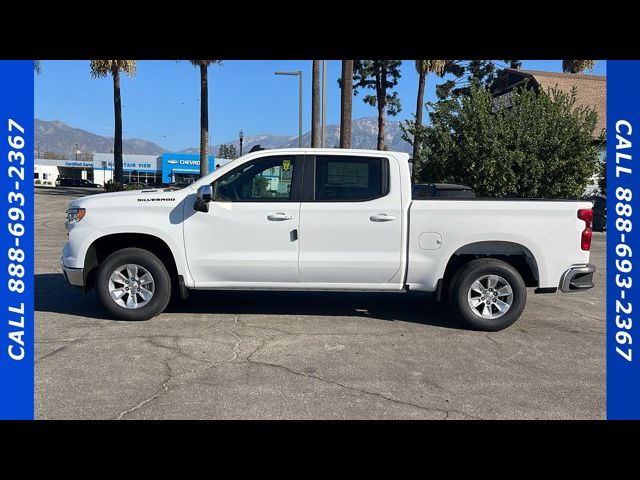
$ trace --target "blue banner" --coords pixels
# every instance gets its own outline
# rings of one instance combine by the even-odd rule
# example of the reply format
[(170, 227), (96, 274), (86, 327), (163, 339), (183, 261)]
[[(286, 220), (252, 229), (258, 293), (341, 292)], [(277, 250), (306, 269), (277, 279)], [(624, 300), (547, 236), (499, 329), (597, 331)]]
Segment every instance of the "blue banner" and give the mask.
[(640, 132), (640, 90), (634, 80), (640, 77), (640, 61), (607, 61), (607, 68), (607, 323), (606, 338), (607, 360), (607, 419), (640, 419), (640, 314), (640, 277), (634, 274), (640, 266), (640, 220), (636, 220), (633, 214), (640, 213), (638, 198), (640, 198), (640, 166), (635, 166), (640, 157), (636, 138)]
[(0, 419), (34, 419), (34, 219), (33, 215), (34, 189), (33, 185), (34, 67), (33, 61), (0, 61), (0, 158), (3, 166), (0, 170), (0, 251), (0, 308), (2, 312), (0, 334)]

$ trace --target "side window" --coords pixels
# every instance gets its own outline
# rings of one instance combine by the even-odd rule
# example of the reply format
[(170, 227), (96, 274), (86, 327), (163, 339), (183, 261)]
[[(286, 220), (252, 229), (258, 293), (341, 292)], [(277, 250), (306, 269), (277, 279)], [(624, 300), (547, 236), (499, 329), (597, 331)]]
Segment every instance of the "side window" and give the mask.
[(372, 200), (388, 194), (388, 160), (381, 158), (353, 157), (338, 156), (316, 156), (315, 186), (315, 201), (361, 201)]
[(215, 182), (215, 186), (217, 195), (216, 200), (221, 201), (240, 202), (291, 201), (293, 172), (295, 164), (293, 156), (275, 156), (261, 159), (245, 164), (230, 172)]

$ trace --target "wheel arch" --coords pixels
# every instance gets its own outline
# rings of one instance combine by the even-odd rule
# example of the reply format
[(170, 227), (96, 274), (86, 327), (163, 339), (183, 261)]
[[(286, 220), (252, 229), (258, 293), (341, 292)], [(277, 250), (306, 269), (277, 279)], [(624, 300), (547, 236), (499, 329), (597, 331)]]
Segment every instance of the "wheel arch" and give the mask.
[(116, 233), (102, 236), (94, 240), (88, 248), (85, 255), (84, 268), (83, 270), (85, 290), (89, 290), (94, 287), (96, 274), (99, 266), (108, 256), (117, 251), (125, 248), (132, 247), (144, 249), (149, 251), (158, 257), (166, 266), (173, 283), (178, 281), (178, 270), (176, 260), (172, 251), (166, 241), (159, 237), (154, 235), (143, 233)]
[(448, 286), (453, 276), (457, 270), (470, 261), (479, 258), (494, 258), (504, 261), (514, 267), (522, 277), (527, 287), (536, 287), (539, 285), (540, 275), (538, 264), (535, 257), (529, 248), (517, 242), (501, 241), (478, 241), (463, 246), (457, 249), (450, 257), (445, 268), (442, 280), (443, 287)]

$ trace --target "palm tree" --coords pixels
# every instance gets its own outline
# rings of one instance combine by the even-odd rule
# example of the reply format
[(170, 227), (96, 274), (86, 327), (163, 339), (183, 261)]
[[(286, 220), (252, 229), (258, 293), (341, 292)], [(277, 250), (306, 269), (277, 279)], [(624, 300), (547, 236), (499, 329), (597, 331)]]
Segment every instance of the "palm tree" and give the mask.
[(201, 87), (200, 112), (200, 176), (204, 176), (209, 173), (208, 162), (208, 139), (209, 135), (208, 118), (208, 69), (209, 65), (217, 64), (221, 64), (223, 60), (189, 60), (190, 63), (200, 69), (200, 83)]
[(351, 149), (352, 131), (352, 110), (353, 88), (353, 74), (354, 60), (342, 60), (341, 89), (341, 106), (340, 129), (340, 148)]
[(378, 119), (377, 150), (386, 150), (384, 138), (385, 134), (386, 116), (396, 116), (401, 110), (401, 102), (398, 93), (393, 90), (401, 76), (400, 68), (402, 60), (355, 60), (354, 64), (353, 81), (353, 91), (356, 96), (360, 89), (372, 90), (376, 93), (363, 95), (363, 101), (367, 104), (376, 108), (378, 112)]
[(120, 72), (124, 72), (126, 75), (131, 77), (135, 75), (136, 67), (136, 60), (91, 60), (90, 63), (91, 74), (92, 78), (102, 78), (111, 75), (113, 79), (114, 93), (114, 113), (115, 121), (114, 154), (114, 183), (123, 183), (122, 133), (122, 118), (121, 103), (120, 80)]
[(587, 70), (592, 71), (597, 61), (595, 60), (563, 60), (562, 62), (563, 71), (567, 73), (578, 74), (584, 73)]
[(426, 79), (429, 73), (434, 73), (441, 78), (445, 73), (446, 60), (415, 60), (415, 66), (419, 76), (419, 81), (417, 97), (413, 146), (413, 157), (416, 162), (420, 159), (420, 135), (423, 124), (424, 94)]
[(320, 146), (320, 129), (321, 131), (320, 122), (320, 60), (313, 60), (312, 77), (312, 115), (311, 138), (311, 147), (316, 148)]

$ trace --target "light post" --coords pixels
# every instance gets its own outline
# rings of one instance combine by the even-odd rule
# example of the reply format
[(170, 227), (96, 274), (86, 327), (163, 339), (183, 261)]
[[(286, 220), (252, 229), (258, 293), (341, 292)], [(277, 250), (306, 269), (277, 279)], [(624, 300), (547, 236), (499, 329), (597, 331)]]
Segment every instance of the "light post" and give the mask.
[[(75, 146), (75, 161), (78, 162), (78, 157), (81, 153), (79, 149), (79, 145), (76, 141)], [(83, 165), (81, 163), (81, 178), (86, 179), (85, 170)]]
[(292, 71), (290, 72), (275, 72), (275, 75), (280, 75), (299, 76), (299, 147), (302, 148), (302, 106), (303, 76), (303, 71)]
[(327, 96), (327, 77), (328, 73), (327, 68), (327, 60), (322, 60), (322, 98), (321, 121), (321, 147), (324, 148), (326, 147), (326, 118)]
[(242, 157), (243, 153), (243, 148), (244, 134), (242, 128), (239, 133), (239, 156)]

